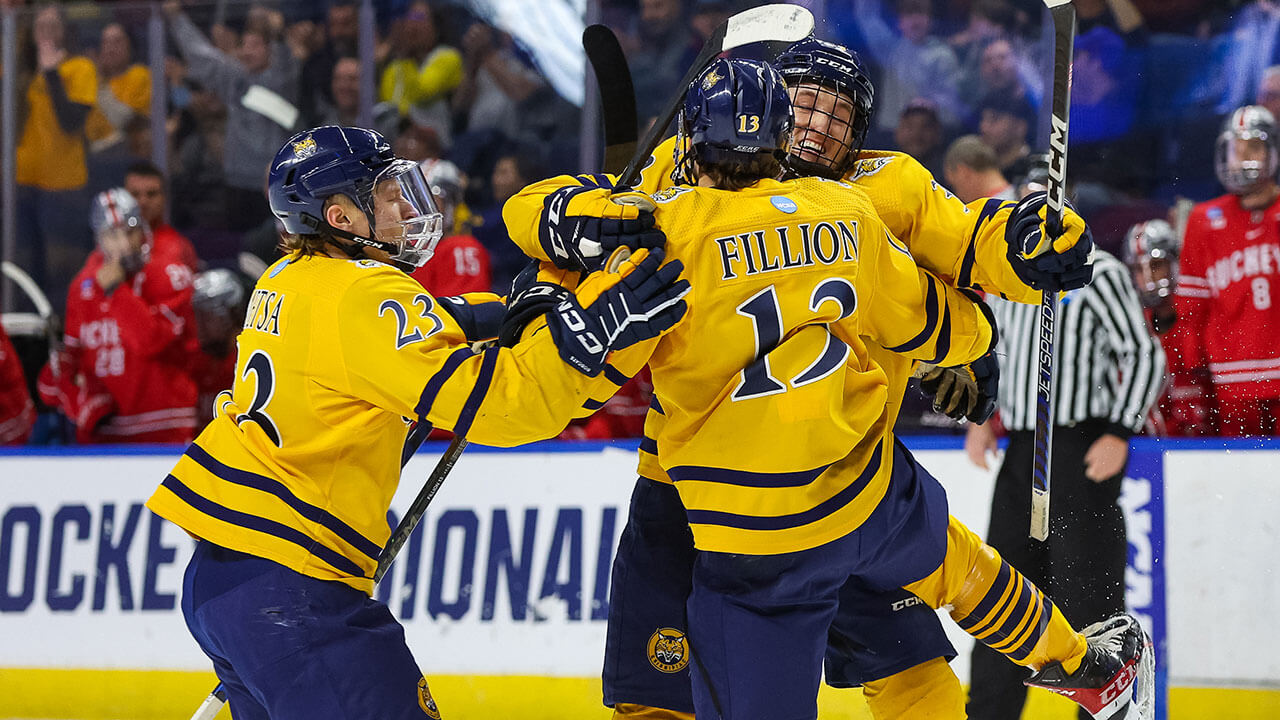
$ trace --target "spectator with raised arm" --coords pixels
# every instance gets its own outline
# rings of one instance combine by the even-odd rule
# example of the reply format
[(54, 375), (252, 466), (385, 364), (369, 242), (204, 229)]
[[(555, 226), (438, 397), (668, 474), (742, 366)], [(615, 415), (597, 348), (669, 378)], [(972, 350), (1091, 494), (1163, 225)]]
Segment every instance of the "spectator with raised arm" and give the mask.
[(506, 138), (514, 138), (518, 133), (520, 122), (519, 106), (545, 84), (537, 73), (518, 58), (513, 51), (511, 37), (478, 20), (467, 30), (462, 39), (464, 75), (452, 99), (454, 115), (465, 119), (465, 132), (473, 134), (496, 131)]
[(85, 221), (87, 170), (84, 126), (98, 94), (98, 75), (92, 60), (69, 49), (64, 11), (59, 5), (42, 5), (35, 13), (31, 36), (19, 59), (19, 87), (23, 88), (18, 115), (20, 130), (15, 151), (17, 194), (17, 237), (15, 258), (61, 309), (68, 281), (89, 251)]
[(226, 106), (226, 146), (233, 151), (223, 153), (223, 166), (230, 201), (235, 210), (228, 218), (232, 230), (242, 232), (257, 225), (271, 215), (263, 192), (264, 172), (279, 146), (290, 135), (297, 122), (296, 92), (297, 68), (290, 51), (276, 39), (284, 22), (278, 13), (260, 11), (252, 16), (241, 36), (235, 58), (215, 47), (183, 11), (177, 0), (169, 0), (163, 5), (176, 45), (187, 63), (190, 77), (218, 96)]
[(922, 97), (934, 102), (944, 123), (950, 124), (966, 114), (957, 96), (959, 68), (955, 54), (945, 42), (931, 34), (932, 8), (930, 0), (897, 0), (897, 33), (883, 20), (880, 0), (853, 0), (856, 19), (872, 55), (883, 70), (884, 81), (877, 84), (877, 111), (873, 119), (876, 130), (886, 134), (891, 133), (903, 109), (914, 99)]
[(113, 21), (102, 29), (98, 49), (97, 68), (100, 81), (95, 106), (87, 118), (85, 130), (92, 152), (99, 152), (124, 141), (124, 134), (129, 121), (136, 117), (147, 117), (150, 113), (152, 81), (149, 69), (144, 65), (134, 62), (132, 41), (124, 26)]

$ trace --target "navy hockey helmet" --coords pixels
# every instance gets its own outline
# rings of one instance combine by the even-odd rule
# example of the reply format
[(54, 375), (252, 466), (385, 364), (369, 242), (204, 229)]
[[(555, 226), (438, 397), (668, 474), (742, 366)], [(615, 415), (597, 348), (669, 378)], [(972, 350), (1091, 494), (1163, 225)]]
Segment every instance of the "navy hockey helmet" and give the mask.
[(744, 59), (716, 59), (695, 78), (686, 91), (684, 103), (677, 121), (677, 141), (675, 149), (676, 177), (682, 183), (695, 183), (694, 163), (714, 163), (720, 165), (748, 164), (762, 154), (772, 155), (781, 162), (789, 145), (793, 124), (791, 106), (783, 78), (766, 62)]
[(843, 46), (810, 36), (794, 43), (775, 60), (774, 65), (786, 80), (794, 109), (796, 128), (794, 142), (785, 163), (794, 175), (814, 175), (835, 179), (843, 178), (857, 160), (865, 142), (874, 106), (874, 86), (858, 55)]
[(1247, 193), (1267, 182), (1274, 180), (1280, 168), (1280, 138), (1275, 117), (1263, 106), (1249, 105), (1239, 108), (1228, 118), (1217, 142), (1215, 156), (1215, 169), (1218, 179), (1229, 192), (1236, 194)]
[[(360, 128), (324, 126), (300, 133), (286, 141), (270, 164), (268, 193), (271, 209), (288, 233), (305, 235), (324, 232), (356, 243), (342, 248), (354, 257), (359, 255), (361, 246), (375, 247), (388, 253), (392, 259), (418, 268), (429, 259), (442, 233), (441, 218), (419, 164), (395, 157), (388, 142), (377, 132)], [(324, 218), (325, 202), (335, 195), (347, 195), (365, 214), (370, 226), (370, 237), (363, 237), (332, 227)]]

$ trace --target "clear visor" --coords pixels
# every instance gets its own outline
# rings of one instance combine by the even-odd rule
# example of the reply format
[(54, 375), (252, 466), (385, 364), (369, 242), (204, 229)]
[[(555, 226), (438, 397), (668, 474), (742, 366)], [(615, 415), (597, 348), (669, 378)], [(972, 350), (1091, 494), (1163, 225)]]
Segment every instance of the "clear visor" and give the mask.
[(372, 227), (374, 240), (394, 247), (394, 251), (388, 251), (394, 261), (421, 268), (432, 256), (435, 248), (443, 234), (442, 217), (433, 198), (430, 187), (419, 164), (406, 160), (397, 160), (379, 174), (374, 184), (367, 210), (373, 220)]
[(1260, 129), (1240, 132), (1227, 131), (1219, 137), (1215, 155), (1215, 169), (1219, 180), (1225, 188), (1234, 193), (1245, 193), (1274, 178), (1280, 166), (1276, 140)]

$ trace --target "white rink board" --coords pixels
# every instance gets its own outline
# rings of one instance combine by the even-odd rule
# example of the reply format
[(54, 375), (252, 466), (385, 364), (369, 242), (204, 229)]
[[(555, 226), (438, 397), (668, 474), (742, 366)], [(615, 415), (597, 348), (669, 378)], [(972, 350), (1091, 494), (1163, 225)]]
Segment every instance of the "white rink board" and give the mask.
[(1168, 609), (1170, 628), (1169, 672), (1172, 684), (1280, 686), (1280, 624), (1274, 616), (1280, 600), (1280, 451), (1231, 452), (1177, 451), (1165, 455)]
[[(405, 621), (409, 642), (426, 674), (507, 674), (590, 677), (599, 673), (604, 639), (601, 580), (623, 524), (634, 475), (634, 455), (622, 449), (588, 452), (467, 452), (427, 513), (416, 573), (408, 546), (390, 577), (391, 608), (402, 616), (409, 600), (414, 614)], [(204, 670), (209, 666), (190, 638), (175, 601), (192, 542), (182, 531), (139, 510), (132, 530), (126, 521), (172, 465), (173, 456), (0, 456), (0, 532), (0, 667), (109, 668)], [(1280, 495), (1280, 453), (1175, 452), (1165, 465), (1171, 680), (1210, 679), (1219, 684), (1280, 685), (1280, 665), (1268, 651), (1280, 644), (1270, 610), (1280, 604), (1280, 579), (1275, 571)], [(952, 511), (981, 535), (985, 530), (993, 475), (972, 467), (960, 450), (928, 450), (916, 455), (948, 488)], [(492, 580), (490, 568), (502, 568), (504, 557), (527, 572), (528, 586), (516, 599), (525, 606), (524, 619), (515, 619), (506, 578)], [(405, 508), (436, 459), (425, 453), (411, 462), (395, 508)], [(967, 679), (968, 638), (948, 623), (960, 653), (954, 668)], [(28, 528), (39, 525), (33, 563), (28, 563)], [(60, 567), (51, 567), (55, 525), (61, 538)], [(522, 552), (526, 517), (536, 520), (531, 545)], [(510, 540), (511, 556), (494, 552), (494, 535)], [(105, 585), (93, 582), (99, 561), (107, 569)], [(560, 556), (554, 573), (545, 572), (552, 555)], [(127, 570), (127, 591), (118, 580), (121, 569)], [(505, 520), (506, 533), (495, 532), (498, 519)], [(459, 590), (469, 572), (469, 593)], [(538, 600), (544, 589), (557, 595)], [(406, 586), (406, 572), (417, 582)]]

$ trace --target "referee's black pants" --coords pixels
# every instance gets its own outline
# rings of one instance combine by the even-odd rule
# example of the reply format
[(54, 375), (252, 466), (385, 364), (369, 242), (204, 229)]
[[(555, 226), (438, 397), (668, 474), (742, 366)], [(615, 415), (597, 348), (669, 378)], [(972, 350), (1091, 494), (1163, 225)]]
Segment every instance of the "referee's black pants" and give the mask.
[[(995, 484), (987, 542), (1050, 597), (1077, 630), (1124, 610), (1124, 579), (1127, 551), (1124, 517), (1118, 503), (1123, 473), (1097, 484), (1085, 476), (1084, 457), (1091, 444), (1105, 432), (1106, 422), (1088, 421), (1072, 427), (1057, 426), (1054, 430), (1051, 480), (1050, 533), (1047, 543), (1029, 539), (1032, 467), (1034, 451), (1034, 433), (1013, 431)], [(1030, 673), (979, 642), (972, 653), (971, 680), (967, 710), (970, 720), (1019, 720), (1026, 697), (1026, 687), (1021, 683)], [(1081, 708), (1080, 719), (1087, 720), (1091, 717)]]

